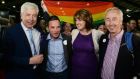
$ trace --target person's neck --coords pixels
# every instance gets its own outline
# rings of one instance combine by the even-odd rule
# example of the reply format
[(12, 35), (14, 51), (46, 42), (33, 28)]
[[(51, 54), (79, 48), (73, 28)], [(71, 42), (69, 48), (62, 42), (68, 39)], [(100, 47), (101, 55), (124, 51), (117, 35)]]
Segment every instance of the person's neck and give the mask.
[(51, 37), (52, 40), (56, 40), (60, 37)]
[(83, 35), (89, 35), (91, 32), (91, 30), (83, 29), (84, 30), (80, 30), (80, 33)]
[(122, 31), (122, 30), (123, 29), (119, 30), (116, 32), (114, 32), (110, 33), (110, 37), (113, 38)]

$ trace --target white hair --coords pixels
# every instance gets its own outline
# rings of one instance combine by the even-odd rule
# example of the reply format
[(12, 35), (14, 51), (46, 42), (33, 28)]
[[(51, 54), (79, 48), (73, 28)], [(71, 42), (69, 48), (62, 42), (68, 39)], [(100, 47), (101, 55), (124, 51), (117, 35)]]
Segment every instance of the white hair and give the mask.
[(114, 7), (107, 9), (105, 12), (105, 17), (107, 13), (111, 11), (117, 11), (120, 15), (121, 21), (123, 21), (123, 13), (120, 9), (116, 7)]
[(39, 10), (38, 5), (37, 5), (34, 3), (29, 2), (25, 2), (21, 7), (20, 13), (21, 12), (22, 13), (26, 11), (28, 9), (36, 9), (38, 14)]

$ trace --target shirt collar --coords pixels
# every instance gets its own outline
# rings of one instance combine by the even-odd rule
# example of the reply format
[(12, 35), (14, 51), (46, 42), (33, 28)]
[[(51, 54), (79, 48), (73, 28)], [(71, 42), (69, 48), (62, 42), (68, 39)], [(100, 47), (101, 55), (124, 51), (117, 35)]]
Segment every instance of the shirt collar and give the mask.
[[(50, 32), (47, 37), (47, 40), (53, 40), (50, 34)], [(61, 33), (57, 39), (63, 39)]]

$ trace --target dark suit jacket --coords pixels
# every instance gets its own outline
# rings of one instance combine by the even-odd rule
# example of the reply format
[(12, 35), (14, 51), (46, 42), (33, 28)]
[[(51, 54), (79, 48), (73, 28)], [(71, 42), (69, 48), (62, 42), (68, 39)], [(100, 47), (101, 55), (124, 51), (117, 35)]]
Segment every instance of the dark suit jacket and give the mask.
[(4, 42), (5, 34), (7, 27), (1, 27), (0, 30), (0, 63), (1, 61), (0, 66), (0, 70), (3, 69), (5, 64), (4, 63), (3, 56), (4, 58), (3, 47)]
[[(114, 77), (116, 77), (113, 79), (132, 79), (133, 76), (140, 72), (140, 38), (136, 37), (138, 36), (133, 35), (132, 38), (133, 40), (132, 41), (134, 49), (133, 55), (135, 56), (134, 59), (131, 53), (127, 48), (124, 37), (124, 35), (123, 35), (119, 51), (116, 63), (116, 65), (114, 73)], [(104, 58), (108, 43), (109, 39), (108, 38), (108, 34), (104, 35), (103, 35), (100, 40), (99, 43), (99, 63), (100, 61), (99, 68), (99, 79), (101, 79), (101, 72), (103, 64), (103, 62)], [(103, 42), (104, 39), (106, 39), (106, 42)]]
[[(68, 70), (69, 72), (71, 65), (70, 67), (70, 62), (71, 58), (72, 50), (71, 37), (69, 36), (67, 36), (63, 34), (61, 34), (63, 39), (62, 42), (64, 50), (64, 55), (66, 60), (65, 60), (68, 66)], [(42, 47), (43, 45), (42, 50), (45, 50), (46, 51), (44, 55), (44, 59), (43, 70), (46, 70), (47, 65), (46, 67), (46, 65), (48, 57), (48, 43), (49, 41), (45, 39), (47, 38), (44, 38), (43, 42), (44, 46), (43, 44)], [(64, 45), (64, 41), (66, 41), (67, 39), (67, 45)], [(48, 35), (48, 34), (47, 33), (47, 35)], [(47, 71), (45, 71), (45, 72), (46, 72)]]
[(37, 79), (37, 74), (38, 68), (34, 69), (33, 68), (34, 65), (30, 65), (29, 62), (30, 57), (32, 57), (31, 49), (27, 38), (25, 33), (21, 25), (22, 24), (18, 24), (8, 29), (6, 33), (5, 44), (5, 61), (7, 65), (6, 72), (6, 79)]

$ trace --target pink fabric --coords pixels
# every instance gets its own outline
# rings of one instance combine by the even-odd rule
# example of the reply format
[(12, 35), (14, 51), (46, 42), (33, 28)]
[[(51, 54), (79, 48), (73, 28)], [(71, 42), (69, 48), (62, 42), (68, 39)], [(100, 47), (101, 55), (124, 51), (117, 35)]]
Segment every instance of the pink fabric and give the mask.
[(119, 50), (121, 41), (124, 31), (122, 30), (121, 32), (114, 37), (112, 38), (111, 39), (109, 34), (109, 41), (106, 52), (104, 59), (104, 61), (102, 71), (102, 79), (114, 79), (114, 74), (116, 63)]

